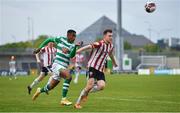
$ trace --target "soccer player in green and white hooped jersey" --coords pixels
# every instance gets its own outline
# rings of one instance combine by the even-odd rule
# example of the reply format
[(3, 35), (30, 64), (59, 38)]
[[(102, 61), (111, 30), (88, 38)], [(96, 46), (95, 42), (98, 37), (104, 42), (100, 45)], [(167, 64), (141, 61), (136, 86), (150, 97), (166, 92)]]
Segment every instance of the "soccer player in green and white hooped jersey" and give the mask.
[(39, 48), (34, 51), (34, 53), (38, 53), (42, 47), (43, 47), (50, 42), (56, 43), (57, 47), (57, 51), (55, 59), (51, 69), (52, 71), (52, 75), (49, 79), (48, 83), (42, 88), (37, 88), (37, 90), (33, 96), (32, 99), (35, 100), (42, 92), (48, 93), (48, 91), (52, 89), (57, 86), (57, 85), (60, 81), (60, 78), (64, 78), (65, 80), (63, 86), (63, 97), (60, 104), (67, 105), (73, 104), (67, 100), (66, 97), (68, 91), (69, 85), (71, 81), (72, 78), (70, 74), (69, 75), (69, 70), (67, 69), (69, 65), (70, 59), (74, 57), (76, 53), (76, 49), (78, 45), (79, 44), (75, 45), (74, 42), (74, 41), (76, 37), (76, 32), (73, 30), (68, 30), (67, 33), (67, 37), (63, 37), (49, 38), (42, 43), (39, 47)]

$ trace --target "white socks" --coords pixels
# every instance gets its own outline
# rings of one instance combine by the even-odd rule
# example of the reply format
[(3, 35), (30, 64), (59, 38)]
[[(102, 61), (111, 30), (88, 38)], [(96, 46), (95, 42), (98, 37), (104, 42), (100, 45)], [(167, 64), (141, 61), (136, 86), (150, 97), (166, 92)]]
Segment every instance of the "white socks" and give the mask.
[(30, 86), (30, 88), (32, 88), (39, 83), (38, 78), (36, 78)]
[(79, 73), (78, 71), (75, 75), (74, 83), (77, 84), (78, 82)]
[(91, 88), (90, 93), (94, 93), (100, 90), (100, 88), (99, 90), (97, 85), (98, 84), (94, 85), (92, 89)]
[(86, 93), (85, 89), (83, 89), (80, 94), (76, 103), (80, 103), (82, 96), (86, 96), (87, 95), (87, 91)]

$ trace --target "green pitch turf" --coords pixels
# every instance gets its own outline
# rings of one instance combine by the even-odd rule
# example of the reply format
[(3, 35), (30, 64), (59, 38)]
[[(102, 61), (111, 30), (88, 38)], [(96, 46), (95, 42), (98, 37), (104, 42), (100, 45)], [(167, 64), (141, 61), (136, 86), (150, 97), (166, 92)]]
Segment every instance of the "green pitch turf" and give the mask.
[[(26, 90), (27, 85), (31, 83), (36, 76), (20, 77), (16, 80), (10, 80), (6, 77), (0, 77), (0, 112), (10, 111), (23, 112), (29, 111), (42, 112), (91, 112), (89, 111), (96, 112), (127, 112), (125, 111), (132, 112), (166, 112), (173, 111), (175, 112), (180, 111), (180, 76), (139, 76), (131, 75), (133, 76), (125, 75), (121, 76), (113, 75), (107, 75), (106, 78), (107, 83), (105, 90), (97, 93), (93, 93), (89, 95), (88, 101), (83, 105), (83, 109), (79, 110), (73, 108), (73, 106), (62, 106), (59, 104), (61, 96), (61, 91), (62, 83), (58, 85), (55, 89), (51, 91), (49, 95), (43, 94), (34, 102), (31, 100), (32, 94), (30, 95), (27, 94), (27, 88)], [(75, 102), (81, 90), (85, 85), (85, 77), (81, 76), (78, 84), (71, 83), (70, 89), (68, 94), (69, 98), (72, 102)], [(46, 82), (48, 78), (47, 78), (37, 86), (43, 86)], [(34, 93), (37, 87), (31, 92)]]

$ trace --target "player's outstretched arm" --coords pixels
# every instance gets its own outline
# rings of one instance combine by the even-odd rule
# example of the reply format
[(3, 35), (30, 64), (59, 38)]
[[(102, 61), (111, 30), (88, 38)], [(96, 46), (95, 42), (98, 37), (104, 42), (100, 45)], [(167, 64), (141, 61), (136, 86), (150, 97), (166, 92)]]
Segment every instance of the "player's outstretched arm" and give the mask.
[(32, 53), (36, 54), (40, 52), (41, 48), (42, 48), (48, 44), (50, 42), (55, 42), (54, 38), (49, 38), (47, 39), (43, 42), (42, 42), (38, 48), (34, 50), (34, 52)]
[(79, 46), (82, 46), (83, 42), (82, 41), (77, 43), (76, 42), (75, 46), (70, 53), (70, 58), (72, 58), (76, 55), (76, 51)]
[(89, 49), (92, 49), (92, 45), (87, 45), (83, 47), (82, 47), (75, 52), (78, 53), (82, 53), (80, 52), (85, 51)]
[(40, 49), (47, 45), (49, 42), (55, 42), (55, 39), (53, 38), (49, 38), (45, 40), (45, 41), (41, 43), (39, 47)]

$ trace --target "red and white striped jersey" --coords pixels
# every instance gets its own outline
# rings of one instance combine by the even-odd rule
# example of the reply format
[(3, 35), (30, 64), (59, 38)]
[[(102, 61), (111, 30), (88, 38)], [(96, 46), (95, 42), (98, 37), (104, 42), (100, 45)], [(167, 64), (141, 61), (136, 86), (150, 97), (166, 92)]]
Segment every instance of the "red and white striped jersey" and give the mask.
[(84, 59), (84, 56), (81, 54), (76, 54), (75, 58), (75, 62), (78, 63), (82, 63)]
[(76, 67), (79, 66), (81, 67), (82, 65), (83, 60), (84, 62), (84, 56), (81, 54), (76, 54), (75, 59), (75, 65)]
[(52, 65), (54, 59), (56, 54), (56, 48), (54, 47), (51, 48), (47, 46), (45, 48), (44, 46), (41, 50), (42, 55), (43, 65), (45, 67), (51, 65)]
[(95, 68), (95, 69), (100, 71), (103, 72), (106, 60), (108, 55), (113, 49), (113, 44), (108, 43), (110, 44), (108, 44), (103, 41), (105, 40), (101, 40), (101, 41), (93, 43), (92, 46), (93, 48), (91, 52), (90, 58), (88, 62), (88, 67), (92, 67)]

